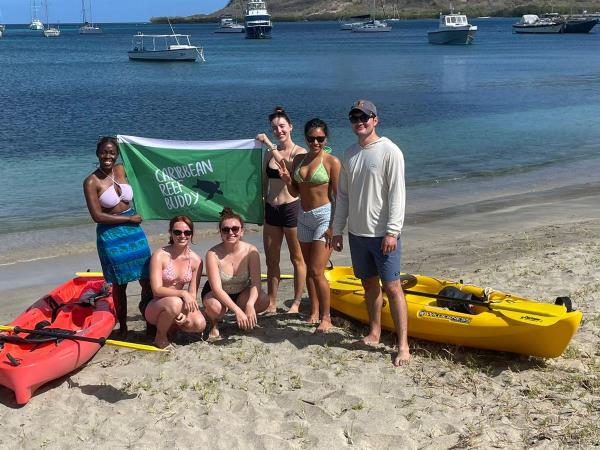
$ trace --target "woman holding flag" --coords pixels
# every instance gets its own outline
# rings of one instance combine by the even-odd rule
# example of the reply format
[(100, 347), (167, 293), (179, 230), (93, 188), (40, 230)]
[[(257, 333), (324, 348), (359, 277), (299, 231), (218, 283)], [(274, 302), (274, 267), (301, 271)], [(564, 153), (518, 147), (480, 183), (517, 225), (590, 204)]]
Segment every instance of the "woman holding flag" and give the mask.
[(126, 289), (129, 282), (139, 280), (142, 290), (142, 301), (152, 296), (149, 280), (149, 262), (151, 253), (146, 236), (140, 225), (142, 219), (132, 207), (133, 191), (127, 180), (123, 165), (115, 163), (120, 155), (117, 140), (113, 137), (101, 137), (97, 143), (96, 152), (99, 162), (99, 167), (83, 181), (83, 187), (86, 203), (92, 219), (97, 223), (97, 248), (104, 276), (107, 282), (113, 285), (112, 293), (120, 326), (119, 333), (125, 336), (127, 332), (127, 300)]
[(293, 142), (291, 135), (293, 128), (290, 118), (282, 107), (276, 107), (273, 113), (269, 115), (269, 120), (273, 134), (277, 140), (277, 145), (273, 144), (265, 133), (257, 134), (256, 139), (265, 144), (268, 150), (264, 155), (263, 164), (265, 172), (263, 176), (263, 197), (265, 201), (265, 222), (263, 228), (263, 242), (267, 266), (267, 282), (269, 301), (269, 306), (266, 313), (276, 313), (277, 297), (280, 278), (280, 256), (283, 239), (285, 237), (294, 271), (294, 299), (288, 313), (298, 313), (301, 299), (306, 279), (306, 268), (297, 236), (297, 219), (299, 200), (289, 192), (285, 183), (281, 179), (278, 168), (282, 161), (289, 166), (294, 157), (299, 154), (305, 154), (306, 150)]

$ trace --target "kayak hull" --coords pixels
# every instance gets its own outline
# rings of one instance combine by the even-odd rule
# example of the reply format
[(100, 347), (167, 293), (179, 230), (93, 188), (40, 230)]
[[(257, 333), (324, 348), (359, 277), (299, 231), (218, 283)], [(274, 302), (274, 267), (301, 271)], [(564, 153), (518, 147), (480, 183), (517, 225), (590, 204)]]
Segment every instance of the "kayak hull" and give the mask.
[[(541, 325), (527, 322), (527, 315), (516, 313), (517, 319), (507, 316), (499, 309), (491, 310), (483, 306), (473, 306), (473, 314), (462, 313), (438, 306), (436, 299), (413, 294), (405, 294), (408, 311), (408, 336), (436, 342), (490, 350), (512, 352), (527, 355), (551, 358), (560, 356), (566, 348), (581, 322), (582, 314), (579, 310), (568, 312), (565, 306), (538, 302), (493, 290), (488, 299), (495, 304), (524, 311), (530, 310), (549, 318), (550, 325)], [(331, 287), (331, 308), (367, 324), (368, 314), (363, 290), (358, 279), (354, 277), (351, 267), (337, 267), (325, 273)], [(436, 295), (445, 287), (451, 286), (479, 297), (485, 296), (483, 288), (415, 274), (417, 284), (408, 290)], [(388, 300), (384, 295), (384, 305), (382, 311), (382, 328), (395, 331)]]
[[(10, 342), (8, 338), (16, 336), (25, 337), (26, 333), (15, 335), (12, 331), (2, 334), (9, 337), (0, 340), (0, 384), (14, 391), (17, 404), (24, 404), (28, 402), (35, 391), (44, 384), (71, 372), (88, 362), (100, 350), (100, 345), (96, 343), (70, 340), (66, 339), (43, 342)], [(84, 336), (94, 338), (106, 338), (111, 332), (116, 322), (113, 300), (111, 295), (97, 300), (93, 307), (78, 302), (82, 295), (91, 291), (100, 292), (105, 280), (100, 276), (80, 276), (61, 285), (37, 301), (9, 325), (29, 329), (34, 329), (45, 321), (51, 323), (45, 327), (76, 331), (76, 336)]]

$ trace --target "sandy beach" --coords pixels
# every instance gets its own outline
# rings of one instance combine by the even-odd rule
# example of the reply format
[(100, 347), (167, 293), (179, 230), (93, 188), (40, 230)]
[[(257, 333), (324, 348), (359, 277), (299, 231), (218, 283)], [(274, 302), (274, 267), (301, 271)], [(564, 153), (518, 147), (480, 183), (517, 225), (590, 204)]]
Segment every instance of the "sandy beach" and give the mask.
[[(106, 346), (83, 369), (41, 388), (26, 406), (18, 407), (10, 390), (0, 387), (1, 448), (197, 448), (206, 444), (219, 448), (525, 448), (590, 448), (600, 441), (600, 310), (600, 215), (597, 183), (504, 198), (408, 217), (402, 236), (403, 270), (479, 284), (552, 303), (556, 296), (569, 295), (584, 317), (581, 327), (561, 358), (544, 359), (410, 340), (413, 357), (408, 367), (394, 368), (391, 363), (393, 336), (387, 332), (378, 348), (359, 348), (353, 343), (367, 328), (336, 313), (333, 332), (319, 336), (299, 317), (284, 314), (293, 296), (291, 281), (282, 281), (279, 300), (280, 314), (259, 320), (259, 327), (250, 333), (239, 332), (231, 317), (222, 329), (223, 339), (213, 342), (180, 334), (175, 350), (165, 354), (140, 352)], [(13, 264), (5, 260), (0, 273), (0, 320), (5, 324), (47, 291), (79, 270), (99, 268), (92, 240), (84, 250), (53, 253), (38, 247), (27, 261)], [(139, 288), (132, 284), (129, 289), (129, 340), (149, 343), (137, 307)], [(201, 255), (216, 241), (218, 235), (209, 233), (194, 248)], [(349, 265), (349, 253), (333, 254), (334, 265)], [(246, 238), (261, 247), (260, 229), (255, 226)], [(282, 271), (289, 274), (292, 266), (284, 257)], [(165, 236), (155, 235), (151, 241), (156, 247)], [(303, 299), (302, 309), (308, 311), (308, 298)]]

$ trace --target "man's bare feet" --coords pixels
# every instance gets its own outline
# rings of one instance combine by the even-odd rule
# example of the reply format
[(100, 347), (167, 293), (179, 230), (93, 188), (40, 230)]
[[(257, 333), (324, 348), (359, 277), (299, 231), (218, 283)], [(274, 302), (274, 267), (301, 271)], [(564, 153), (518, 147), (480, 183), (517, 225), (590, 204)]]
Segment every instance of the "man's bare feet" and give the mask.
[(411, 357), (410, 353), (409, 348), (404, 348), (400, 350), (399, 350), (395, 358), (393, 363), (395, 367), (401, 366), (408, 365), (410, 361)]
[(294, 300), (294, 301), (287, 312), (289, 314), (295, 314), (299, 313), (300, 301), (301, 300)]
[(380, 338), (379, 336), (373, 334), (369, 334), (361, 339), (361, 342), (366, 345), (371, 346), (376, 346), (379, 344)]
[(318, 327), (316, 328), (315, 333), (326, 333), (331, 329), (332, 325), (331, 321), (329, 317), (324, 317), (321, 321)]

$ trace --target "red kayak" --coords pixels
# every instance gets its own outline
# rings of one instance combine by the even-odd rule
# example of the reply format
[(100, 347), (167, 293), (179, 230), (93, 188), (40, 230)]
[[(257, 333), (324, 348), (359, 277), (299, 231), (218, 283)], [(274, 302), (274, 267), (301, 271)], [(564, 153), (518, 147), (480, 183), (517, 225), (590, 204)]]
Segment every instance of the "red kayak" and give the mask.
[(101, 276), (92, 275), (76, 277), (53, 290), (36, 302), (10, 324), (10, 326), (39, 331), (38, 333), (14, 332), (0, 333), (0, 384), (14, 391), (17, 404), (24, 404), (28, 402), (34, 391), (44, 384), (69, 373), (86, 363), (98, 352), (102, 346), (95, 342), (75, 340), (79, 337), (88, 338), (107, 338), (114, 328), (116, 321), (113, 300), (110, 287)]

